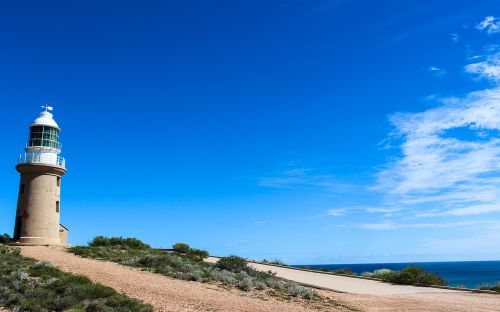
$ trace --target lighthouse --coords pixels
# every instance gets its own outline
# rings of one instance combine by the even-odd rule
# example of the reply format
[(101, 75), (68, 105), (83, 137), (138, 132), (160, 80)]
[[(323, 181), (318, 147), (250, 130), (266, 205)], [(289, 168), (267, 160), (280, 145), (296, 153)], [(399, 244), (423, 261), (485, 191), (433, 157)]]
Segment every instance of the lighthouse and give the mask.
[(29, 139), (26, 145), (24, 154), (20, 155), (16, 169), (20, 174), (20, 182), (13, 240), (16, 245), (67, 245), (67, 228), (60, 224), (61, 202), (61, 178), (66, 172), (65, 159), (61, 157), (61, 144), (59, 140), (60, 129), (51, 112), (53, 108), (45, 104), (44, 109), (29, 127)]

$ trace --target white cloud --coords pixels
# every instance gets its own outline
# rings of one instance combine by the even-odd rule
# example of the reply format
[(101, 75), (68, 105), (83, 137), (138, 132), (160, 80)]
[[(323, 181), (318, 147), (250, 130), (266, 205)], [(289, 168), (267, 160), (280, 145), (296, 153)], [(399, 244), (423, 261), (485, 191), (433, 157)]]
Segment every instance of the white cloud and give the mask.
[(344, 216), (346, 213), (346, 209), (331, 209), (327, 211), (327, 215), (332, 216)]
[[(492, 88), (470, 93), (463, 98), (443, 98), (438, 107), (419, 113), (399, 113), (392, 116), (391, 121), (395, 128), (391, 138), (400, 140), (401, 155), (390, 163), (379, 172), (375, 189), (387, 194), (386, 200), (391, 206), (423, 211), (415, 215), (419, 217), (479, 215), (487, 213), (500, 212), (500, 87), (497, 85)], [(495, 52), (482, 62), (466, 65), (466, 71), (496, 83), (500, 82), (500, 53)], [(385, 224), (372, 225), (376, 227), (389, 227)]]
[(466, 72), (478, 75), (481, 78), (487, 79), (493, 81), (500, 81), (500, 53), (498, 52), (485, 58), (487, 59), (480, 62), (469, 64), (465, 67)]
[(401, 211), (401, 209), (399, 208), (375, 208), (369, 207), (371, 208), (366, 208), (365, 211), (372, 214), (383, 214), (386, 216), (391, 216)]
[(476, 25), (477, 30), (485, 31), (489, 34), (500, 32), (500, 21), (499, 19), (492, 16), (488, 16), (483, 19), (480, 23)]
[(260, 178), (258, 182), (262, 186), (277, 188), (298, 188), (321, 187), (333, 187), (334, 184), (333, 179), (330, 175), (317, 175), (309, 174), (305, 172), (298, 171), (296, 169), (292, 170), (288, 170), (284, 172), (277, 176)]
[(456, 33), (452, 33), (451, 36), (452, 41), (454, 42), (458, 42), (460, 40), (460, 36)]
[(363, 229), (374, 230), (386, 230), (409, 229), (419, 229), (460, 228), (481, 225), (487, 226), (495, 228), (500, 225), (500, 221), (493, 221), (485, 220), (483, 221), (473, 221), (451, 222), (429, 223), (395, 223), (392, 221), (385, 221), (377, 223), (366, 223), (355, 225), (355, 226)]
[(442, 76), (446, 75), (446, 71), (441, 68), (440, 68), (436, 66), (431, 66), (426, 69), (433, 75), (436, 76)]
[(308, 168), (292, 168), (279, 172), (276, 176), (265, 177), (258, 179), (259, 186), (282, 189), (289, 189), (312, 190), (325, 193), (327, 195), (336, 194), (334, 193), (344, 192), (348, 190), (352, 190), (355, 186), (347, 183), (343, 183), (334, 177), (333, 175), (315, 172), (315, 170)]

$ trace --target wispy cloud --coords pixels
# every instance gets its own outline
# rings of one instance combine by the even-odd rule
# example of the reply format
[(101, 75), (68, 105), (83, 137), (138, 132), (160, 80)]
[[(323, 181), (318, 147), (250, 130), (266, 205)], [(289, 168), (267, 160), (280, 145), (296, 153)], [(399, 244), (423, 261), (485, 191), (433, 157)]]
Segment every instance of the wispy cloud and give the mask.
[(484, 61), (468, 64), (465, 68), (466, 72), (477, 75), (480, 78), (486, 79), (492, 81), (500, 81), (500, 51), (493, 54), (486, 56)]
[(452, 33), (451, 36), (451, 40), (454, 42), (458, 42), (460, 40), (460, 36), (456, 33)]
[(327, 215), (336, 217), (337, 216), (344, 216), (346, 214), (347, 210), (345, 209), (331, 209), (327, 211)]
[(332, 175), (319, 172), (317, 172), (313, 169), (309, 168), (302, 168), (299, 167), (295, 168), (290, 168), (282, 171), (273, 176), (265, 177), (258, 179), (258, 185), (265, 187), (287, 189), (291, 189), (312, 190), (329, 194), (341, 192), (353, 188), (353, 185), (341, 182)]
[(431, 66), (427, 68), (428, 72), (432, 74), (433, 76), (437, 77), (441, 77), (446, 75), (448, 73), (445, 70), (439, 67), (435, 66)]
[[(496, 230), (500, 225), (500, 47), (491, 45), (484, 48), (484, 54), (467, 60), (463, 70), (475, 78), (489, 81), (491, 85), (487, 88), (457, 97), (442, 97), (437, 95), (427, 98), (434, 104), (434, 108), (412, 113), (396, 113), (389, 117), (393, 128), (386, 141), (389, 149), (396, 153), (376, 174), (376, 182), (370, 187), (363, 185), (356, 188), (374, 191), (368, 200), (351, 204), (354, 206), (333, 205), (320, 216), (330, 217), (337, 227), (348, 227), (370, 230), (431, 229), (462, 228)], [(315, 174), (313, 169), (298, 169), (286, 170), (276, 176), (264, 178), (259, 181), (261, 185), (272, 187), (303, 188), (336, 188), (336, 180), (330, 175)], [(432, 74), (447, 73), (439, 66), (432, 66), (426, 69)]]
[(500, 19), (496, 18), (492, 16), (486, 16), (481, 22), (476, 25), (477, 30), (485, 31), (490, 34), (496, 33), (500, 32)]
[(403, 210), (399, 208), (389, 207), (382, 207), (360, 206), (348, 206), (346, 207), (339, 207), (327, 210), (325, 215), (330, 216), (336, 217), (341, 216), (345, 216), (350, 214), (359, 213), (369, 214), (376, 215), (381, 215), (385, 217), (392, 217), (397, 215)]
[(268, 187), (283, 188), (305, 187), (314, 186), (327, 187), (333, 184), (332, 180), (332, 176), (328, 175), (319, 174), (313, 174), (312, 169), (304, 168), (293, 168), (291, 169), (283, 170), (283, 171), (274, 176), (268, 177), (264, 177), (259, 179), (259, 185)]
[(487, 220), (483, 221), (474, 221), (452, 222), (426, 223), (396, 223), (392, 221), (385, 221), (377, 223), (367, 223), (352, 225), (363, 229), (374, 230), (386, 230), (409, 229), (428, 229), (451, 228), (461, 228), (481, 225), (490, 226), (494, 228), (498, 227), (500, 225), (500, 221), (493, 221)]
[(500, 53), (495, 53), (485, 57), (484, 61), (467, 65), (465, 71), (495, 82), (495, 86), (489, 89), (473, 92), (462, 98), (443, 98), (438, 107), (417, 113), (399, 113), (391, 116), (391, 122), (394, 126), (393, 139), (400, 139), (401, 156), (391, 162), (379, 172), (375, 189), (387, 193), (387, 201), (393, 205), (410, 207), (422, 204), (439, 204), (439, 208), (417, 214), (420, 217), (446, 215), (454, 216), (475, 215), (500, 211), (500, 113), (500, 89), (497, 84), (500, 78)]

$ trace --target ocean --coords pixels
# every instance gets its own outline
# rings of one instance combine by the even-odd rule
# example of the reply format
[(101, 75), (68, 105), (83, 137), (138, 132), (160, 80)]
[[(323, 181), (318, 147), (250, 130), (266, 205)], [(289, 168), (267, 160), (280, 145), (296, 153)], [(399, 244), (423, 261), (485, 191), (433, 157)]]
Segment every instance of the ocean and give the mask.
[[(360, 276), (364, 272), (372, 272), (375, 270), (384, 268), (392, 270), (400, 270), (410, 265), (415, 265), (424, 267), (426, 271), (435, 273), (443, 277), (449, 284), (449, 286), (464, 286), (470, 288), (476, 288), (485, 284), (492, 284), (500, 282), (500, 261), (465, 261), (461, 262), (426, 262), (404, 263), (381, 263), (359, 264), (335, 264), (313, 265), (306, 265), (317, 269), (324, 268), (334, 270), (341, 268), (349, 268)], [(300, 267), (303, 265), (298, 265), (295, 267)]]

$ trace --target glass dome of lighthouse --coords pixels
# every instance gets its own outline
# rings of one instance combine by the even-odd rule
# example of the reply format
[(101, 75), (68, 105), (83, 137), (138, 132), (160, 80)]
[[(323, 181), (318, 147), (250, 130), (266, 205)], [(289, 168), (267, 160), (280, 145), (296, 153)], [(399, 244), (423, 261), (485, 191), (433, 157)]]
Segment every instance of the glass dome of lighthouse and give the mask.
[(29, 138), (28, 147), (51, 148), (55, 149), (60, 150), (59, 135), (60, 129), (54, 119), (52, 114), (48, 111), (44, 111), (40, 113), (40, 114), (30, 126), (30, 136)]
[(49, 106), (43, 106), (44, 109), (29, 127), (30, 129), (29, 139), (25, 149), (26, 153), (20, 157), (19, 163), (43, 164), (54, 165), (63, 167), (65, 166), (65, 162), (63, 158), (58, 156), (61, 152), (61, 146), (59, 139), (60, 128), (54, 119), (51, 112), (53, 108)]

